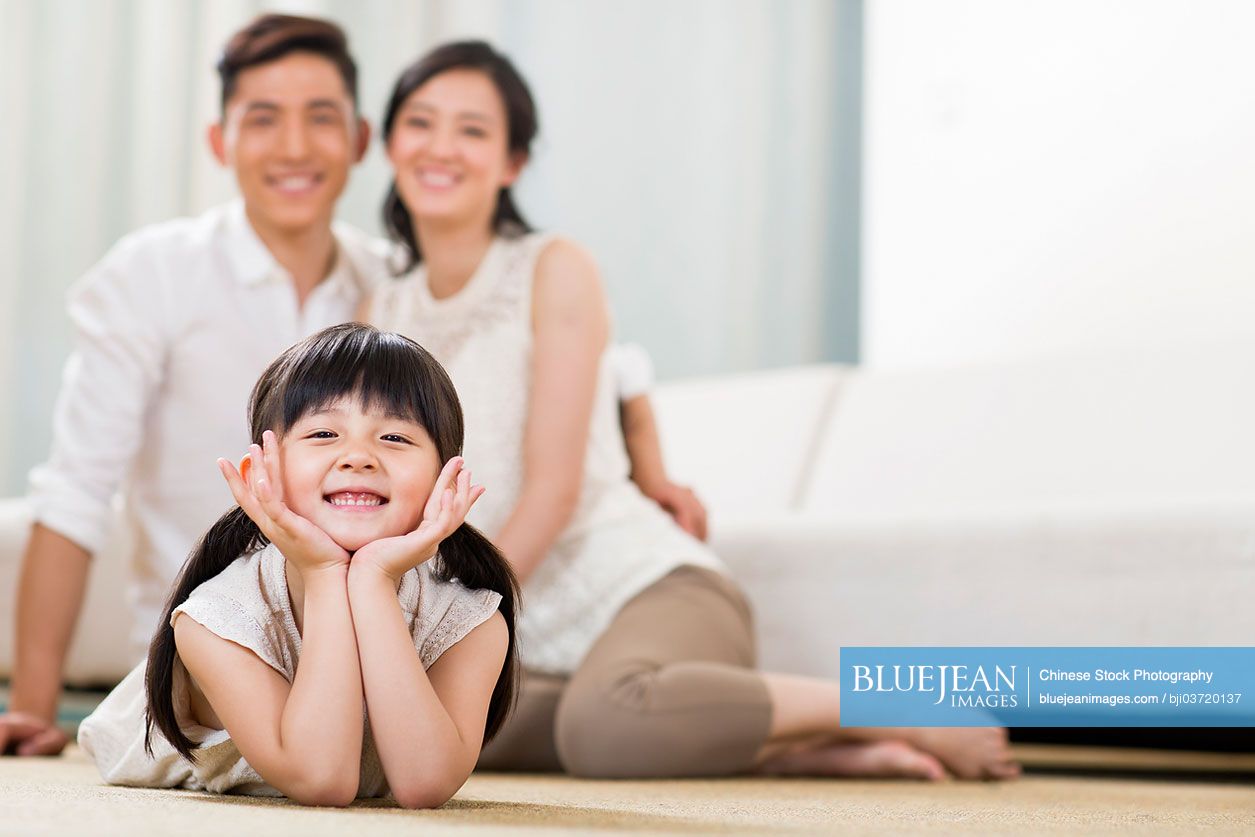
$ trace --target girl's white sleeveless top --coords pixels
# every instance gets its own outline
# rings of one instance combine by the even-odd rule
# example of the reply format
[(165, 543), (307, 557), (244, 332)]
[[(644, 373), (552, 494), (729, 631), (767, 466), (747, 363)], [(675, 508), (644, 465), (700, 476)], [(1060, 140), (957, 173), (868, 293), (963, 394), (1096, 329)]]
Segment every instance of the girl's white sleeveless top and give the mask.
[[(180, 755), (154, 726), (151, 758), (145, 751), (145, 663), (140, 663), (79, 726), (78, 743), (95, 762), (103, 778), (111, 784), (144, 787), (165, 787), (262, 796), (282, 796), (244, 760), (228, 731), (206, 728), (193, 721), (186, 669), (176, 655), (173, 683), (173, 705), (181, 730), (198, 745), (195, 764)], [(237, 559), (219, 575), (199, 585), (171, 615), (171, 625), (181, 611), (217, 635), (247, 648), (292, 683), (302, 647), (291, 607), (283, 555), (272, 545)], [(397, 596), (424, 668), (428, 668), (449, 648), (497, 611), (501, 596), (494, 591), (471, 588), (435, 577), (430, 560), (402, 576)], [(363, 706), (364, 734), (358, 797), (374, 797), (390, 793)]]
[[(488, 488), (467, 519), (492, 539), (500, 532), (519, 499), (524, 477), (523, 445), (532, 381), (532, 284), (537, 257), (553, 237), (534, 233), (514, 238), (496, 237), (467, 286), (449, 298), (437, 299), (431, 295), (424, 266), (377, 288), (369, 309), (369, 320), (381, 329), (403, 333), (422, 345), (444, 366), (455, 384), (465, 416), (464, 456), (476, 482)], [(608, 352), (602, 355), (579, 500), (571, 521), (525, 585), (518, 633), (522, 663), (529, 669), (559, 674), (572, 672), (621, 607), (636, 594), (678, 566), (690, 563), (722, 570), (722, 564), (706, 546), (680, 529), (661, 508), (641, 494), (629, 478), (629, 463), (620, 426), (619, 403)]]

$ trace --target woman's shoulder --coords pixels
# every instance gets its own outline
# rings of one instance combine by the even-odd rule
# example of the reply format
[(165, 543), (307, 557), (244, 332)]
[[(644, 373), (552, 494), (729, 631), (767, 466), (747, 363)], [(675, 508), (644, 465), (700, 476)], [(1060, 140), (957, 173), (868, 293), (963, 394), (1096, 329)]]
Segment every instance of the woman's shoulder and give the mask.
[(574, 312), (586, 315), (592, 309), (605, 306), (604, 293), (596, 261), (589, 250), (571, 238), (557, 234), (532, 234), (540, 236), (533, 245), (532, 293), (534, 310), (553, 309), (557, 312)]
[(523, 240), (535, 256), (535, 272), (538, 280), (542, 275), (548, 276), (557, 274), (590, 276), (595, 279), (597, 274), (597, 264), (590, 250), (572, 238), (560, 233), (552, 232), (533, 232), (526, 235)]

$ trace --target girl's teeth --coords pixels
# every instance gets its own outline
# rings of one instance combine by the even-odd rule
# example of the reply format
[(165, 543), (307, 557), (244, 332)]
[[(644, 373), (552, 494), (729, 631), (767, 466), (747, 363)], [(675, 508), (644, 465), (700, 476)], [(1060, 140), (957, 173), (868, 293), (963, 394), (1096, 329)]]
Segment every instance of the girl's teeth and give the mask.
[(381, 504), (381, 498), (375, 495), (338, 494), (329, 498), (332, 504), (338, 506), (377, 506)]

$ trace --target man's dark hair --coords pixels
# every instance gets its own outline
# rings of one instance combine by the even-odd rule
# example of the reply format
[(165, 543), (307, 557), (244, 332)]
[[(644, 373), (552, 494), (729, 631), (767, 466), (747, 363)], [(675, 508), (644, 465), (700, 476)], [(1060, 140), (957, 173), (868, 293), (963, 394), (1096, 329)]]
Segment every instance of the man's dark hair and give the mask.
[(322, 19), (280, 14), (264, 14), (254, 20), (230, 38), (216, 66), (221, 82), (221, 105), (224, 112), (227, 102), (234, 93), (239, 74), (247, 69), (275, 61), (294, 52), (308, 52), (321, 56), (335, 65), (356, 108), (357, 104), (357, 66), (349, 53), (346, 34), (338, 24)]

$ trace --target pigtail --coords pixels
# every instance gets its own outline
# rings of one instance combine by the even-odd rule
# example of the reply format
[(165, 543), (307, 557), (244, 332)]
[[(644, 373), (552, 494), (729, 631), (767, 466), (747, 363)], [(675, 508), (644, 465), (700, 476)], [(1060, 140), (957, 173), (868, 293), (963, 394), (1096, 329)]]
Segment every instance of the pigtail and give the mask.
[(145, 751), (152, 758), (152, 736), (154, 724), (176, 751), (194, 762), (193, 750), (195, 745), (179, 728), (173, 704), (173, 685), (174, 665), (177, 654), (174, 633), (170, 621), (173, 610), (188, 599), (191, 593), (202, 583), (218, 575), (240, 556), (265, 546), (268, 541), (252, 520), (237, 506), (221, 517), (201, 539), (182, 568), (167, 600), (162, 618), (150, 644), (145, 679), (146, 696)]
[(436, 574), (444, 580), (456, 579), (466, 588), (493, 590), (502, 596), (499, 608), (508, 626), (509, 642), (506, 658), (491, 697), (485, 726), (484, 743), (492, 739), (500, 729), (513, 707), (518, 685), (519, 669), (515, 628), (518, 597), (518, 583), (508, 561), (489, 539), (471, 525), (464, 523), (441, 542)]

